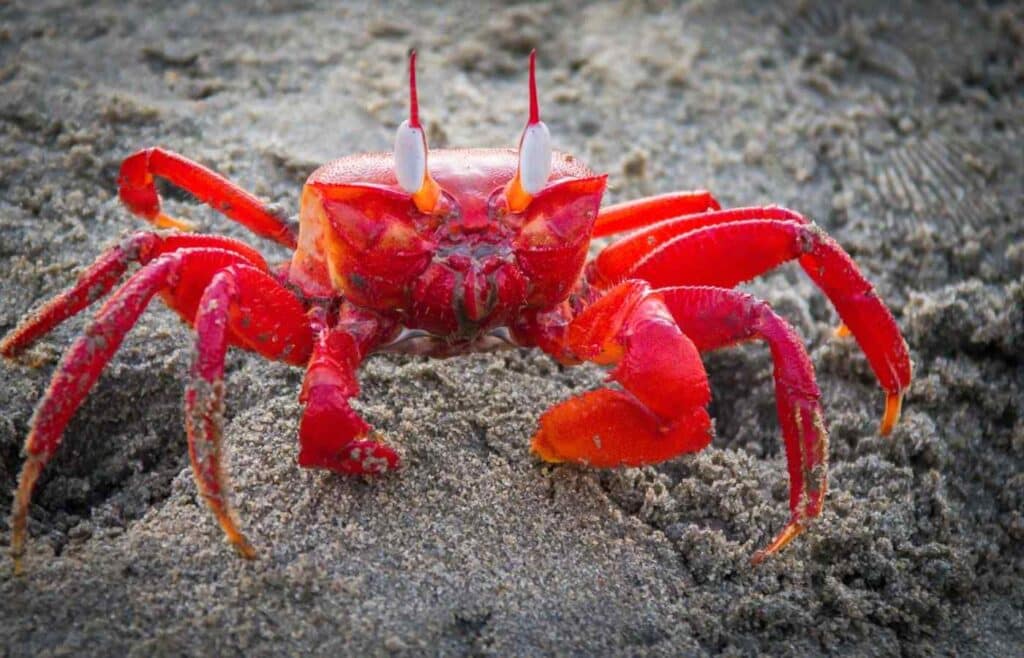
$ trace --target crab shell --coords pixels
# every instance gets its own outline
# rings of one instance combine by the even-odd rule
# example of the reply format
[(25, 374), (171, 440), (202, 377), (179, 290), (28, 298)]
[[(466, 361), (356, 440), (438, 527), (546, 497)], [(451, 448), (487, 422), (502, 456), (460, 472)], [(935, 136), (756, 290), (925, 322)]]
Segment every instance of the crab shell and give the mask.
[(473, 341), (492, 329), (510, 324), (523, 308), (551, 307), (568, 297), (583, 268), (606, 181), (569, 154), (554, 152), (548, 182), (522, 213), (509, 210), (503, 190), (516, 173), (517, 151), (510, 149), (431, 150), (430, 171), (442, 190), (443, 200), (436, 214), (421, 213), (397, 183), (392, 153), (364, 154), (336, 160), (317, 169), (308, 179), (302, 192), (298, 246), (291, 263), (288, 278), (310, 296), (343, 296), (356, 305), (392, 316), (408, 329), (420, 329), (453, 341)]

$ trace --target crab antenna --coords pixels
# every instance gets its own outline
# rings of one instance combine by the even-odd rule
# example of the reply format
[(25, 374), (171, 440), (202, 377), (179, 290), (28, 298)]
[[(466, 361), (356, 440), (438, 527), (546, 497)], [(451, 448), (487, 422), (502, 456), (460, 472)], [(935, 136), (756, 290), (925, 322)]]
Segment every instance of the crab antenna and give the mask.
[(416, 82), (416, 50), (411, 50), (409, 56), (409, 81), (410, 103), (409, 126), (415, 128), (420, 128)]
[(536, 68), (536, 49), (532, 49), (529, 58), (529, 94), (530, 98), (529, 103), (529, 124), (536, 124), (540, 122), (538, 96), (537, 91), (535, 66)]

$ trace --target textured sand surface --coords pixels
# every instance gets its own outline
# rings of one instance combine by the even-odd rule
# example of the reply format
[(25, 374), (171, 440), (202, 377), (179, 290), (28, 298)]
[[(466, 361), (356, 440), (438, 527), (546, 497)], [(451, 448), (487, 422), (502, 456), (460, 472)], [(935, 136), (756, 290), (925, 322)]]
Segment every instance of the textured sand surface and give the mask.
[[(817, 369), (831, 432), (831, 491), (821, 520), (778, 558), (752, 569), (748, 557), (785, 523), (787, 486), (767, 350), (756, 344), (709, 357), (717, 435), (712, 448), (658, 467), (604, 472), (539, 464), (526, 450), (539, 413), (558, 400), (600, 384), (597, 368), (563, 369), (538, 352), (516, 351), (439, 361), (397, 356), (373, 356), (362, 371), (361, 412), (402, 450), (406, 468), (380, 481), (348, 480), (295, 466), (299, 371), (236, 351), (229, 356), (227, 433), (240, 516), (262, 559), (250, 564), (234, 557), (197, 495), (188, 470), (180, 410), (192, 334), (158, 302), (134, 330), (71, 425), (32, 502), (27, 574), (16, 579), (0, 557), (0, 655), (560, 654), (675, 655), (1024, 655), (1024, 159), (1024, 11), (1012, 3), (978, 7), (887, 2), (829, 6), (722, 2), (430, 7), (272, 1), (256, 3), (142, 3), (132, 6), (13, 2), (0, 8), (0, 333), (65, 286), (104, 248), (140, 225), (115, 199), (115, 177), (123, 156), (157, 143), (195, 158), (294, 213), (301, 183), (317, 164), (347, 153), (387, 149), (404, 111), (405, 52), (419, 49), (422, 110), (433, 146), (513, 146), (526, 116), (526, 54), (539, 48), (542, 108), (557, 145), (610, 175), (609, 202), (678, 189), (709, 187), (726, 205), (783, 204), (807, 213), (848, 249), (891, 306), (911, 346), (916, 378), (891, 441), (875, 435), (883, 397), (857, 345), (831, 339), (836, 314), (799, 268), (788, 266), (744, 287), (771, 302), (803, 335)], [(0, 509), (8, 508), (30, 416), (63, 349), (85, 323), (78, 317), (32, 350), (44, 365), (0, 364)], [(250, 240), (245, 232), (177, 191), (166, 189), (167, 210), (210, 229)], [(288, 254), (252, 238), (274, 261)]]

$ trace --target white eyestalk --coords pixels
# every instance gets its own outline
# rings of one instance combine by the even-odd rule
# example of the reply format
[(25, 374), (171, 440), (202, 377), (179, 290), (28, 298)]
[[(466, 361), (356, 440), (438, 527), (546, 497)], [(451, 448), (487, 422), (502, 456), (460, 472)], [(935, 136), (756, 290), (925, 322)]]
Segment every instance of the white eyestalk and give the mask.
[(394, 166), (396, 178), (400, 187), (409, 194), (420, 212), (430, 214), (439, 209), (440, 188), (430, 175), (427, 163), (427, 144), (426, 137), (419, 120), (415, 71), (416, 53), (412, 51), (409, 58), (410, 94), (410, 112), (409, 119), (402, 122), (396, 132), (394, 155)]
[(402, 189), (410, 194), (414, 194), (420, 190), (423, 185), (427, 170), (427, 148), (425, 136), (421, 127), (412, 127), (407, 119), (401, 123), (397, 130), (395, 142), (394, 154), (395, 172), (397, 180)]
[(545, 124), (539, 120), (535, 123), (528, 124), (523, 133), (519, 148), (519, 176), (523, 190), (532, 196), (536, 194), (546, 185), (551, 169), (551, 139), (549, 130)]
[(540, 120), (535, 71), (536, 51), (531, 51), (529, 63), (529, 89), (530, 97), (529, 118), (520, 140), (518, 165), (516, 174), (506, 187), (506, 199), (509, 209), (513, 212), (522, 212), (529, 204), (534, 196), (545, 187), (550, 174), (552, 153), (550, 133), (546, 125)]

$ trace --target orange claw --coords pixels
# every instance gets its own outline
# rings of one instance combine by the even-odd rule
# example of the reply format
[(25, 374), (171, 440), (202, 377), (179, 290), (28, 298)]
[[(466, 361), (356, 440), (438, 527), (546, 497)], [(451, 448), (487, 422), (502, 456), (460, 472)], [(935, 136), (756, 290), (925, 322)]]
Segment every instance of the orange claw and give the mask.
[(710, 443), (713, 431), (706, 408), (711, 395), (699, 353), (690, 339), (679, 330), (660, 295), (641, 282), (624, 282), (577, 316), (568, 330), (566, 343), (575, 355), (590, 361), (616, 365), (609, 376), (625, 390), (603, 388), (572, 397), (543, 413), (531, 450), (548, 462), (568, 461), (602, 468), (656, 464), (684, 453), (699, 451)]
[(887, 393), (885, 409), (879, 431), (882, 436), (888, 436), (900, 418), (902, 404), (903, 392), (897, 393)]
[(754, 565), (758, 565), (771, 555), (778, 552), (805, 530), (804, 524), (795, 520), (791, 520), (766, 548), (757, 551), (750, 561)]

